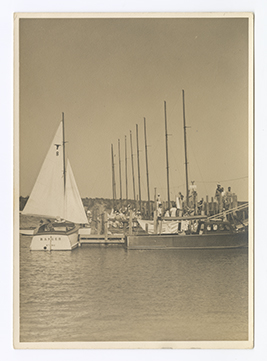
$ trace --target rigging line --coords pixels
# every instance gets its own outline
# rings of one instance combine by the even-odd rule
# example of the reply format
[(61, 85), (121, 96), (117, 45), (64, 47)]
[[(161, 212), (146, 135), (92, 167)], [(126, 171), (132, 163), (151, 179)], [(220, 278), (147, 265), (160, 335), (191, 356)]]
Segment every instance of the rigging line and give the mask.
[[(197, 160), (192, 146), (191, 145), (190, 139), (189, 142), (190, 150), (191, 150), (196, 163), (202, 180), (203, 181), (202, 171), (201, 173), (201, 171)], [(204, 185), (206, 194), (208, 193), (206, 187), (204, 182), (200, 182), (201, 183), (203, 183)]]
[(161, 187), (156, 187), (154, 186), (154, 188), (161, 189), (165, 188), (163, 187), (163, 183), (161, 179), (158, 175), (156, 171), (154, 170), (159, 168), (158, 165), (155, 167), (154, 166), (154, 161), (152, 157), (150, 159), (150, 164), (152, 164), (152, 167), (149, 168), (151, 169), (154, 176), (152, 176), (153, 182), (155, 184), (154, 178), (155, 180), (156, 178), (156, 183), (157, 181), (160, 186)]
[(176, 159), (177, 151), (175, 154), (175, 151), (174, 151), (172, 146), (170, 142), (169, 144), (169, 147), (171, 151), (171, 156), (172, 154), (174, 161), (175, 159), (175, 163), (176, 167), (174, 165), (173, 169), (175, 172), (175, 168), (177, 170), (178, 174), (178, 181), (181, 181), (180, 176), (181, 178), (181, 174), (182, 176), (184, 172), (180, 168), (178, 165), (179, 164)]
[[(99, 182), (97, 181), (99, 181), (97, 177), (95, 178), (95, 182), (91, 183), (90, 189), (90, 193), (93, 194), (97, 188), (100, 189), (102, 189), (102, 186), (100, 187), (96, 187), (96, 182), (98, 186), (99, 186)], [(107, 188), (106, 186), (105, 188)]]
[(183, 183), (185, 184), (180, 184), (171, 188), (175, 189), (178, 189), (185, 186), (187, 184)]
[(169, 121), (170, 120), (174, 110), (178, 104), (178, 102), (175, 102), (175, 103), (169, 115), (168, 116)]
[[(161, 145), (160, 139), (162, 138), (162, 134), (158, 133), (160, 134), (157, 138), (155, 142), (151, 145), (150, 145), (153, 149), (154, 147), (154, 152), (158, 147), (160, 143)], [(158, 128), (159, 130), (159, 127)]]
[[(223, 182), (232, 181), (246, 179), (249, 177), (247, 176), (243, 177), (241, 177), (232, 179), (220, 180), (220, 182)], [(218, 179), (217, 181), (197, 181), (195, 182), (202, 183), (218, 183)]]

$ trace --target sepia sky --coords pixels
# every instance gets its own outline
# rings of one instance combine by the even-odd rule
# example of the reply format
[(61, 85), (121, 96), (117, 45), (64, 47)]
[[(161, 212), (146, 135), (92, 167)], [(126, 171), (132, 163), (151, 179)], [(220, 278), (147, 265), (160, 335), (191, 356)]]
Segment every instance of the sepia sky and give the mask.
[(180, 192), (185, 193), (182, 88), (185, 93), (188, 150), (189, 181), (194, 180), (200, 197), (214, 196), (217, 182), (226, 188), (230, 185), (240, 200), (248, 200), (248, 20), (240, 18), (164, 19), (20, 19), (20, 195), (25, 196), (29, 195), (61, 119), (61, 112), (65, 113), (67, 151), (81, 196), (112, 198), (111, 153), (111, 143), (114, 147), (117, 193), (119, 197), (118, 138), (121, 144), (122, 194), (125, 199), (125, 180), (124, 139), (127, 135), (128, 171), (128, 196), (133, 199), (129, 131), (133, 132), (133, 138), (136, 192), (138, 194), (136, 147), (136, 123), (139, 127), (139, 141), (141, 170), (142, 200), (147, 198), (144, 140), (144, 116), (147, 124), (148, 156), (151, 200), (156, 186), (164, 201), (167, 197), (164, 110), (164, 100), (167, 104), (167, 111), (171, 200)]

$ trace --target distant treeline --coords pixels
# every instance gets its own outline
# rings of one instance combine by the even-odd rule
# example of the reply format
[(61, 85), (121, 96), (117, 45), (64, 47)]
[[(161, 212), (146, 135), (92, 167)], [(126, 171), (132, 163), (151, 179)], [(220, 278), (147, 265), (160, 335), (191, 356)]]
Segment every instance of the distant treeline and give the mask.
[[(91, 198), (85, 197), (87, 198), (82, 198), (82, 201), (84, 206), (87, 211), (88, 209), (92, 211), (100, 208), (110, 213), (113, 207), (114, 210), (119, 210), (130, 205), (132, 209), (136, 209), (137, 210), (139, 206), (139, 202), (132, 200), (117, 200), (113, 201), (113, 199), (101, 198)], [(21, 212), (24, 208), (28, 200), (29, 196), (25, 197), (20, 196), (19, 203), (19, 208)], [(143, 210), (147, 208), (147, 203), (146, 201), (142, 201), (142, 206)], [(152, 200), (151, 202), (151, 207), (152, 205)]]
[[(105, 198), (91, 198), (85, 197), (87, 198), (82, 198), (82, 200), (85, 210), (89, 210), (92, 212), (102, 213), (104, 211), (110, 213), (112, 209), (117, 210), (123, 209), (129, 205), (132, 207), (130, 208), (138, 211), (140, 206), (139, 201), (129, 200), (124, 199), (120, 200), (116, 200)], [(148, 201), (142, 201), (141, 206), (141, 213), (143, 217), (148, 217)], [(29, 197), (24, 197), (20, 196), (20, 212), (24, 209)], [(150, 203), (150, 211), (152, 214), (153, 208), (153, 200)], [(163, 202), (163, 208), (167, 210), (167, 202)], [(237, 202), (239, 206), (246, 202)]]

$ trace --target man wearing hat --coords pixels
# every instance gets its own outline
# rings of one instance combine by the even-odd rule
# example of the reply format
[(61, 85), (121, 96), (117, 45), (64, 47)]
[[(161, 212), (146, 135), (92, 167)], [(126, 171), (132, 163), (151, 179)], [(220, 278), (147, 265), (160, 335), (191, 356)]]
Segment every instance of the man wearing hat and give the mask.
[(217, 184), (216, 192), (215, 193), (215, 197), (219, 203), (219, 199), (221, 194), (223, 190), (223, 189), (220, 184)]

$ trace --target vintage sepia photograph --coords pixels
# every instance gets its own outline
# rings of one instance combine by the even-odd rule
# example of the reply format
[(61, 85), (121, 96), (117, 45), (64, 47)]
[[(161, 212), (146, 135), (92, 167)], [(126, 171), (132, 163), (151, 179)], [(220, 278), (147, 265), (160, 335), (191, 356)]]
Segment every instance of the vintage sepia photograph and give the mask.
[(254, 229), (253, 138), (253, 13), (211, 13), (105, 14), (15, 13), (14, 18), (15, 65), (14, 183), (14, 348), (253, 348), (253, 233)]

